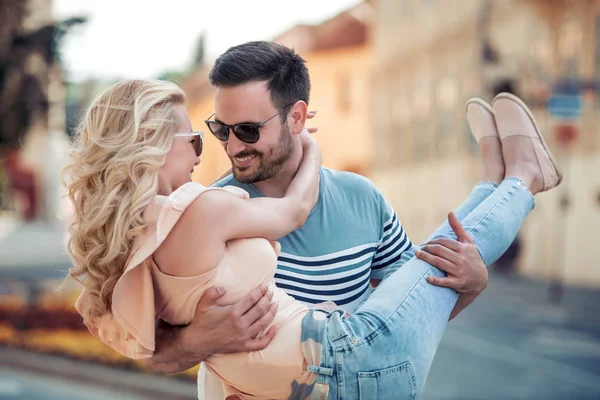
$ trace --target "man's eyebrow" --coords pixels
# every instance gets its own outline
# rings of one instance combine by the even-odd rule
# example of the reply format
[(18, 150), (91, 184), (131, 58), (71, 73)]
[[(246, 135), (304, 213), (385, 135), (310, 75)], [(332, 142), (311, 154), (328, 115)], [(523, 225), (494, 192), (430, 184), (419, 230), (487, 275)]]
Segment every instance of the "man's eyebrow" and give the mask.
[[(257, 125), (261, 123), (257, 121), (242, 121), (244, 122), (239, 122), (234, 124), (230, 124), (229, 126), (232, 126), (242, 124), (253, 124)], [(229, 124), (227, 124), (221, 120), (215, 117), (214, 118), (215, 121), (225, 125), (227, 125)]]

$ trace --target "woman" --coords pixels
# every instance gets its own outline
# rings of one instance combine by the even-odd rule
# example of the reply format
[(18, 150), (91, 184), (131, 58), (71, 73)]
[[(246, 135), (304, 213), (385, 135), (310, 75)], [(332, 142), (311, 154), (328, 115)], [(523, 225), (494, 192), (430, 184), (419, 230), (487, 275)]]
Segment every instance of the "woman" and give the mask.
[[(234, 302), (261, 284), (269, 284), (278, 308), (274, 323), (279, 328), (275, 337), (264, 351), (210, 356), (205, 362), (227, 385), (227, 394), (245, 399), (275, 399), (336, 398), (386, 399), (413, 398), (419, 394), (457, 296), (454, 291), (427, 284), (426, 278), (443, 274), (419, 258), (409, 258), (418, 251), (415, 247), (403, 255), (406, 264), (386, 279), (352, 317), (339, 310), (327, 311), (306, 308), (274, 285), (278, 246), (274, 241), (302, 225), (317, 199), (320, 150), (307, 133), (302, 134), (304, 160), (284, 198), (247, 199), (247, 193), (237, 188), (212, 189), (190, 182), (191, 173), (200, 160), (201, 138), (192, 129), (183, 105), (184, 93), (174, 84), (151, 81), (128, 81), (115, 84), (93, 102), (84, 120), (73, 151), (69, 189), (76, 213), (69, 246), (75, 265), (72, 275), (84, 278), (85, 288), (76, 305), (90, 331), (117, 351), (132, 358), (150, 357), (154, 350), (154, 322), (156, 316), (174, 326), (190, 323), (198, 300), (208, 287), (225, 286), (227, 301)], [(467, 240), (466, 232), (456, 229), (460, 218), (488, 266), (509, 247), (528, 212), (534, 207), (533, 195), (558, 185), (561, 177), (528, 110), (519, 100), (508, 94), (497, 97), (493, 110), (479, 99), (468, 103), (467, 114), (478, 141), (492, 151), (506, 178), (500, 185), (480, 183), (449, 220), (461, 240)], [(446, 223), (431, 236), (434, 242), (452, 246), (445, 238), (457, 238)]]

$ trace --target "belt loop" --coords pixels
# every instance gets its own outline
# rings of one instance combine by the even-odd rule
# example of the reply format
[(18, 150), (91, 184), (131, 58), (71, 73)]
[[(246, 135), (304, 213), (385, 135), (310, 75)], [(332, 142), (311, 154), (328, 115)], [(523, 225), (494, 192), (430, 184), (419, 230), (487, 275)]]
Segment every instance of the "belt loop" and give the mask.
[(330, 318), (331, 323), (327, 324), (328, 335), (330, 340), (334, 342), (348, 336), (348, 332), (347, 332), (343, 323), (340, 316), (342, 311), (336, 310), (331, 313)]
[(333, 369), (331, 368), (323, 367), (312, 365), (308, 365), (306, 369), (307, 371), (308, 372), (320, 374), (322, 375), (333, 376)]

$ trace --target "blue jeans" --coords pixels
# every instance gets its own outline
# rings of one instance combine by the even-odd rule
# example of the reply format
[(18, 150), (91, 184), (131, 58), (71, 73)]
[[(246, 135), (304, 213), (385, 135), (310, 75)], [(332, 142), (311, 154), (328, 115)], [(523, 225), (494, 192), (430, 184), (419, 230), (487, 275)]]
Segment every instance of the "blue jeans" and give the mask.
[[(444, 272), (413, 256), (418, 245), (403, 253), (404, 265), (390, 273), (358, 310), (348, 318), (340, 309), (330, 312), (314, 309), (303, 318), (302, 344), (309, 371), (316, 373), (317, 381), (309, 387), (295, 387), (292, 398), (351, 400), (390, 400), (419, 398), (431, 365), (458, 295), (454, 290), (431, 285), (426, 280), (429, 275), (444, 277)], [(456, 212), (457, 217), (471, 236), (485, 264), (490, 265), (504, 253), (515, 238), (526, 216), (534, 207), (533, 196), (522, 182), (515, 178), (508, 178), (497, 187), (488, 183), (479, 184)], [(446, 221), (430, 238), (457, 238)]]

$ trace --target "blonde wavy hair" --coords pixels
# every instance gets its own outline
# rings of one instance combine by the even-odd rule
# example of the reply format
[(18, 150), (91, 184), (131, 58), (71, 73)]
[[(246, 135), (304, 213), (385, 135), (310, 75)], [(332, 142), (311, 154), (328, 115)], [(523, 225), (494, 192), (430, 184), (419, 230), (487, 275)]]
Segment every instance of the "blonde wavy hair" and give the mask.
[(122, 274), (136, 237), (146, 228), (141, 214), (158, 192), (158, 171), (163, 166), (179, 124), (174, 107), (185, 103), (185, 94), (177, 85), (163, 81), (130, 80), (116, 83), (95, 99), (85, 114), (71, 148), (72, 161), (62, 172), (74, 210), (74, 221), (70, 226), (68, 247), (74, 266), (68, 273), (85, 286), (93, 300), (90, 307), (82, 313), (85, 319), (103, 315), (111, 311), (112, 294), (116, 283)]

